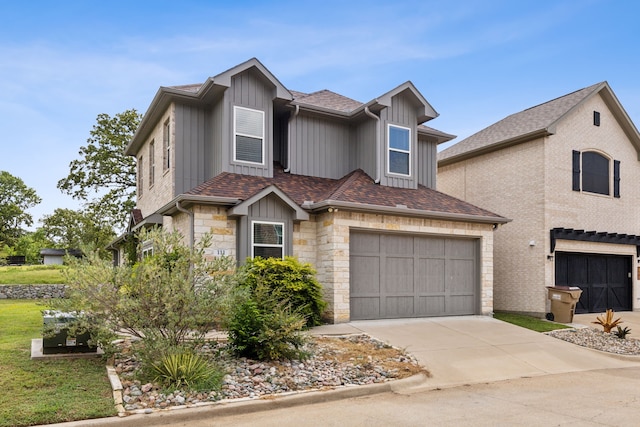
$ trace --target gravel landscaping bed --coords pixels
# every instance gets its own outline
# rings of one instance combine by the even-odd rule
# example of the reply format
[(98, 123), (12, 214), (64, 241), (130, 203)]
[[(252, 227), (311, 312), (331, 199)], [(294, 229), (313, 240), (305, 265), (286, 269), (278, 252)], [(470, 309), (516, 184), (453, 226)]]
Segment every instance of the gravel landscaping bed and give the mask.
[(424, 370), (413, 356), (366, 335), (356, 335), (345, 337), (317, 337), (312, 339), (309, 348), (314, 354), (309, 359), (301, 361), (278, 361), (264, 362), (241, 358), (235, 358), (227, 354), (224, 344), (213, 344), (204, 348), (205, 352), (219, 355), (216, 359), (221, 361), (227, 373), (224, 378), (222, 390), (209, 392), (191, 392), (184, 390), (164, 390), (155, 383), (141, 383), (136, 377), (136, 372), (139, 368), (139, 362), (130, 354), (119, 354), (115, 360), (115, 367), (123, 386), (123, 405), (127, 412), (150, 412), (154, 410), (183, 405), (194, 405), (204, 402), (212, 402), (229, 399), (256, 398), (272, 395), (309, 390), (319, 390), (344, 386), (353, 386), (379, 383), (411, 376)]
[(631, 338), (622, 339), (611, 333), (605, 333), (601, 330), (594, 329), (594, 328), (569, 329), (561, 329), (548, 332), (546, 334), (553, 337), (578, 345), (611, 353), (626, 355), (640, 355), (640, 340)]

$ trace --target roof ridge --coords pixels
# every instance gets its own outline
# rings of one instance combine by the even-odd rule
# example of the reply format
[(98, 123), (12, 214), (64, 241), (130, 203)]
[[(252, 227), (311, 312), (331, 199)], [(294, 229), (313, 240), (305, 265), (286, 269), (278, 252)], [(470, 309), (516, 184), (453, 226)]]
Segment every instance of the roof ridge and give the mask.
[[(520, 111), (521, 112), (527, 111), (550, 103), (573, 95), (579, 92), (584, 91), (591, 88), (596, 89), (594, 88), (600, 85), (605, 82), (603, 81), (598, 83), (579, 89), (552, 99), (533, 106)], [(511, 115), (518, 114), (520, 113), (515, 113)]]
[(363, 175), (367, 177), (369, 176), (361, 169), (359, 168), (346, 175), (342, 178), (336, 182), (335, 188), (331, 190), (325, 195), (322, 197), (326, 200), (330, 200), (332, 199), (336, 200), (342, 195), (343, 195), (350, 185), (360, 179)]

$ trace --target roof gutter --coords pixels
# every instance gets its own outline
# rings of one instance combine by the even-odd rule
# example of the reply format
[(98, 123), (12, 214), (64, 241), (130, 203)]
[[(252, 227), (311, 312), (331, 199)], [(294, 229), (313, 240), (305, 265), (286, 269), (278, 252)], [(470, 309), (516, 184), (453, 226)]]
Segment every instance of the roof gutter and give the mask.
[(490, 216), (463, 214), (412, 209), (402, 205), (397, 205), (396, 207), (365, 204), (331, 200), (328, 200), (310, 205), (308, 208), (313, 211), (318, 211), (330, 208), (343, 208), (351, 211), (372, 213), (389, 214), (438, 219), (446, 220), (493, 224), (504, 224), (513, 220), (499, 216)]
[(466, 152), (441, 159), (437, 161), (438, 166), (443, 166), (454, 163), (504, 148), (526, 142), (535, 139), (552, 135), (555, 133), (555, 129), (549, 128), (544, 128), (517, 137), (505, 140), (499, 143)]
[(370, 111), (368, 106), (364, 106), (364, 111), (366, 115), (376, 120), (376, 171), (375, 184), (379, 184), (381, 179), (381, 175), (380, 170), (381, 170), (380, 163), (381, 141), (380, 134), (380, 127), (379, 123), (381, 118), (374, 114)]
[[(285, 173), (289, 173), (291, 168), (290, 169), (291, 161), (291, 145), (290, 140), (290, 136), (287, 145), (287, 167), (284, 171)], [(289, 127), (294, 118), (299, 114), (300, 107), (301, 106), (297, 104), (295, 107), (294, 113), (290, 116), (288, 123), (289, 123)], [(291, 133), (289, 130), (289, 136)]]

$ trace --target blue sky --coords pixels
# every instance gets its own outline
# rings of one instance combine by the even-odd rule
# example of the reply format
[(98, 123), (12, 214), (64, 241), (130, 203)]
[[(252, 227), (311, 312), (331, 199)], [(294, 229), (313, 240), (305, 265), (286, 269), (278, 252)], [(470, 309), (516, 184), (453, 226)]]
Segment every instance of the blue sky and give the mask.
[(86, 141), (99, 113), (115, 114), (132, 107), (144, 113), (159, 87), (199, 82), (255, 56), (288, 88), (305, 92), (329, 89), (364, 103), (410, 79), (441, 115), (428, 125), (464, 138), (510, 114), (606, 79), (637, 126), (640, 122), (640, 48), (639, 3), (632, 1), (596, 0), (374, 1), (195, 1), (35, 1), (23, 2), (2, 2), (0, 34), (0, 169), (20, 177), (44, 199), (31, 213), (36, 221), (60, 207), (78, 208), (78, 203), (56, 189), (56, 182), (68, 174), (68, 166)]

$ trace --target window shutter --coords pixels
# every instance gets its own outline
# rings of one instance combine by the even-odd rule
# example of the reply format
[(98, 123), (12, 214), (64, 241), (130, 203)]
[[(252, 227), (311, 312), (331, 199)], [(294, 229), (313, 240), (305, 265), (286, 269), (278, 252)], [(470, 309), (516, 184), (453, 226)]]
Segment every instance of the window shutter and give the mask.
[(616, 160), (614, 160), (614, 197), (619, 198), (620, 196), (620, 161)]
[(572, 186), (573, 191), (580, 191), (580, 152), (573, 150), (573, 159), (572, 178), (573, 176), (572, 182)]

